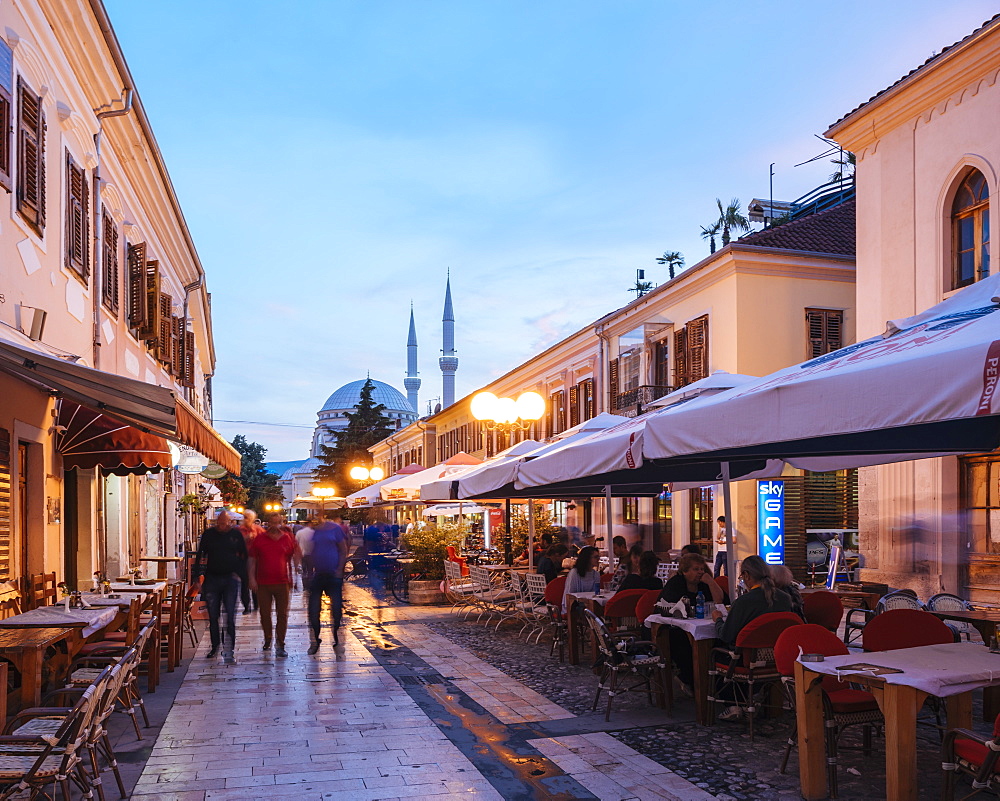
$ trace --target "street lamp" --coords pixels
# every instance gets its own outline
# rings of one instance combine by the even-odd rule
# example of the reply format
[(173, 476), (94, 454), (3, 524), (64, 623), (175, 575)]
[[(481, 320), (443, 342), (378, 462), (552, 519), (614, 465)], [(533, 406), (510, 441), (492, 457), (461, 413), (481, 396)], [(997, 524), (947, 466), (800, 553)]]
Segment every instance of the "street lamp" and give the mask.
[(382, 480), (385, 476), (384, 469), (377, 467), (368, 468), (363, 466), (355, 466), (350, 469), (349, 474), (352, 479), (359, 482), (377, 482)]
[(335, 496), (337, 490), (333, 487), (325, 486), (314, 486), (311, 490), (311, 494), (320, 499), (320, 519), (321, 521), (325, 519), (325, 503), (327, 499)]
[(281, 512), (283, 508), (281, 503), (275, 502), (273, 503), (265, 503), (263, 507), (266, 512)]

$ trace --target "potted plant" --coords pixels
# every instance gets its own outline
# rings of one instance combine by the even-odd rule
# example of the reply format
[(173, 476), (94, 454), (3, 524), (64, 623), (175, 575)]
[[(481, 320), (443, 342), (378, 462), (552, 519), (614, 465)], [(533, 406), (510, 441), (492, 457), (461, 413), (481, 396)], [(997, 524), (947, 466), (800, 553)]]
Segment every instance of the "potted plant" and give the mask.
[(411, 603), (420, 604), (442, 603), (446, 600), (440, 586), (444, 578), (444, 562), (447, 557), (447, 546), (458, 546), (469, 533), (468, 527), (461, 523), (443, 523), (438, 525), (428, 524), (414, 529), (406, 538), (407, 546), (414, 557), (409, 567), (412, 573), (422, 574), (423, 578), (417, 580), (411, 579), (408, 583), (409, 599)]

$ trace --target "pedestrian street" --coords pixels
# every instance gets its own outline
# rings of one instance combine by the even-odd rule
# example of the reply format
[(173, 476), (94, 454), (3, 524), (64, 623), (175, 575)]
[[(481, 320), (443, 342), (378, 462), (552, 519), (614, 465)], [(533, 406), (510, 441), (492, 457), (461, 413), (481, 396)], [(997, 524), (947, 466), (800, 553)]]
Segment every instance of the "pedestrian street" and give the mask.
[(579, 725), (576, 716), (434, 632), (421, 622), (452, 618), (443, 608), (391, 607), (377, 603), (366, 590), (349, 585), (341, 644), (334, 649), (327, 628), (319, 654), (309, 657), (304, 593), (293, 593), (285, 660), (263, 651), (257, 614), (239, 615), (235, 666), (225, 666), (221, 659), (206, 659), (208, 636), (204, 635), (131, 798), (165, 801), (198, 801), (292, 797), (307, 799), (475, 798), (480, 799), (710, 799), (714, 797), (605, 733)]

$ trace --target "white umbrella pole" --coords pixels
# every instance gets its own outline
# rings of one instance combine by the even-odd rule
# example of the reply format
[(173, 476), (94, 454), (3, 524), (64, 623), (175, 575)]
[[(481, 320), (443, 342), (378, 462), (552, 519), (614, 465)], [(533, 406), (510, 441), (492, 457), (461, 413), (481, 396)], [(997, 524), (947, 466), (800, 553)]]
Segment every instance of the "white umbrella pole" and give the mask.
[(605, 502), (606, 532), (605, 543), (610, 567), (614, 570), (613, 536), (612, 513), (612, 488), (610, 484), (605, 487)]
[(528, 549), (529, 571), (534, 572), (534, 566), (533, 549), (534, 545), (535, 529), (533, 511), (533, 500), (529, 499), (528, 514)]
[(463, 505), (460, 500), (458, 513), (459, 519), (459, 524), (463, 533), (462, 538), (460, 545), (461, 551), (464, 551), (466, 547), (465, 524), (463, 513)]
[(731, 598), (735, 597), (736, 587), (735, 572), (736, 558), (734, 536), (734, 525), (732, 513), (730, 463), (727, 461), (722, 463), (723, 493), (723, 502), (726, 521), (726, 541), (727, 545), (726, 568)]

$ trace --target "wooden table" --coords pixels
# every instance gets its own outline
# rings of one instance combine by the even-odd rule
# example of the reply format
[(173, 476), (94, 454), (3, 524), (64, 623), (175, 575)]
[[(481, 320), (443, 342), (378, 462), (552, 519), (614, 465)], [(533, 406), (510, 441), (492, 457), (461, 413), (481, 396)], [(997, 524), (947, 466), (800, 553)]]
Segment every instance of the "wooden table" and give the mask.
[(0, 628), (17, 628), (24, 629), (52, 627), (78, 629), (83, 640), (112, 624), (118, 615), (118, 609), (71, 609), (65, 612), (63, 604), (53, 606), (41, 607), (0, 620)]
[[(930, 611), (940, 619), (968, 623), (976, 629), (982, 638), (985, 645), (989, 646), (992, 638), (996, 635), (997, 628), (1000, 624), (1000, 610), (990, 609), (974, 609), (970, 610), (940, 611)], [(1000, 687), (985, 687), (983, 691), (983, 699), (982, 720), (992, 722), (1000, 715)]]
[[(677, 628), (685, 632), (691, 643), (693, 659), (694, 698), (697, 724), (702, 725), (712, 725), (714, 718), (710, 697), (713, 693), (709, 671), (712, 661), (712, 650), (715, 644), (715, 625), (712, 619), (673, 620), (665, 618), (658, 621), (652, 621), (648, 623), (651, 629), (651, 638), (669, 666), (671, 664), (670, 633), (671, 628)], [(672, 682), (668, 690), (668, 699), (672, 701)]]
[(162, 593), (167, 587), (167, 580), (158, 580), (154, 582), (143, 584), (132, 584), (129, 582), (110, 582), (112, 592), (117, 593)]
[(886, 801), (915, 801), (918, 797), (916, 739), (916, 714), (930, 695), (945, 699), (948, 727), (970, 727), (972, 714), (971, 693), (974, 689), (1000, 684), (1000, 655), (992, 654), (978, 643), (953, 643), (881, 652), (859, 653), (829, 657), (821, 663), (795, 663), (795, 683), (801, 794), (808, 801), (827, 798), (826, 760), (821, 681), (824, 675), (836, 675), (838, 667), (863, 663), (899, 668), (901, 673), (882, 675), (854, 672), (845, 675), (853, 683), (861, 684), (874, 695), (885, 718)]
[(182, 557), (161, 557), (141, 557), (138, 561), (153, 563), (157, 563), (157, 579), (167, 579), (166, 569), (168, 564), (175, 564), (182, 561)]
[[(599, 617), (603, 617), (603, 607), (614, 593), (602, 593), (596, 597), (593, 592), (567, 593), (567, 646), (569, 654), (569, 664), (574, 665), (579, 664), (578, 649), (576, 631), (577, 625), (584, 625), (585, 621), (580, 616), (576, 602)], [(597, 644), (592, 642), (592, 663), (597, 661)]]
[(40, 705), (43, 685), (42, 668), (46, 651), (63, 641), (71, 641), (78, 632), (77, 628), (68, 627), (28, 628), (8, 628), (0, 629), (0, 658), (10, 662), (21, 674), (20, 708)]

